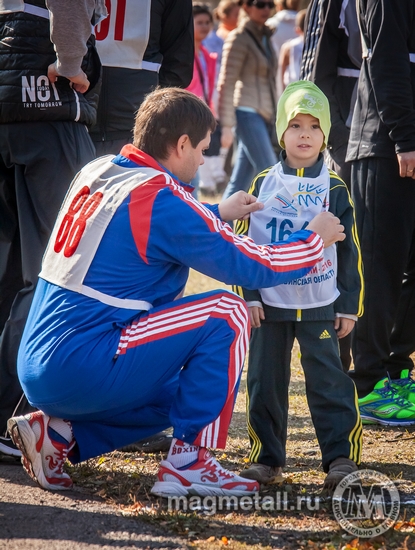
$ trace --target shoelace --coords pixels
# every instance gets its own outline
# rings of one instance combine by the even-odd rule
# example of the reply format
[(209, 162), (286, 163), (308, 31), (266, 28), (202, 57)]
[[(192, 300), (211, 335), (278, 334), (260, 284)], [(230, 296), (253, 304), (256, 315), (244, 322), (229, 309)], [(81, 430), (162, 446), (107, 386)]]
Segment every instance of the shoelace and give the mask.
[(46, 456), (46, 459), (49, 459), (49, 467), (53, 472), (61, 475), (64, 474), (63, 467), (68, 455), (70, 451), (73, 447), (75, 443), (73, 443), (66, 446), (63, 444), (59, 444), (59, 448), (54, 446), (55, 451), (54, 451), (53, 455)]
[(377, 391), (382, 397), (392, 399), (401, 407), (405, 407), (408, 405), (408, 401), (404, 398), (399, 395), (398, 391), (394, 388), (388, 383), (388, 384), (384, 386), (385, 387), (377, 390)]
[(395, 379), (394, 378), (393, 383), (400, 386), (404, 386), (408, 385), (413, 387), (413, 390), (415, 390), (415, 382), (412, 378), (408, 377), (407, 378), (399, 379)]
[(211, 456), (206, 460), (205, 465), (209, 465), (214, 467), (215, 471), (221, 478), (226, 479), (232, 479), (235, 475), (231, 472), (230, 472), (221, 466), (213, 456)]

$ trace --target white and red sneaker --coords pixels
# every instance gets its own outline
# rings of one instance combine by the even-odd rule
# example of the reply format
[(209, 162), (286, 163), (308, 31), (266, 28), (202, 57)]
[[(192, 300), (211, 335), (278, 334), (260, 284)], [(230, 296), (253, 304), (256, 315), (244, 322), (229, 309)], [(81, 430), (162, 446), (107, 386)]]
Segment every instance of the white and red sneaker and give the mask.
[(69, 475), (62, 470), (69, 451), (75, 446), (75, 439), (69, 443), (57, 433), (49, 428), (50, 417), (39, 411), (22, 416), (14, 417), (8, 420), (8, 430), (14, 443), (22, 453), (22, 464), (28, 475), (44, 489), (53, 490), (66, 490), (72, 488), (72, 481)]
[(205, 496), (223, 496), (227, 495), (238, 496), (250, 495), (259, 491), (259, 486), (258, 482), (245, 479), (222, 467), (212, 455), (208, 452), (206, 448), (200, 448), (197, 461), (180, 469), (175, 468), (169, 461), (161, 461), (158, 476), (158, 480), (150, 491), (154, 494), (162, 497), (177, 496), (196, 495)]

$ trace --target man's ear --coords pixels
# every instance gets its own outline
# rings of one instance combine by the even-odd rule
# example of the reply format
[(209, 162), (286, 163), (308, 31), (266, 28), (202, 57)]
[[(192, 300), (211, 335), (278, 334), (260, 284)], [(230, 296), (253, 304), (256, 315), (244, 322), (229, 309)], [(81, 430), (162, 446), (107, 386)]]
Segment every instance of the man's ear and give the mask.
[(189, 145), (190, 139), (188, 135), (187, 134), (183, 134), (178, 140), (176, 145), (176, 149), (177, 155), (181, 158), (183, 154), (184, 149)]

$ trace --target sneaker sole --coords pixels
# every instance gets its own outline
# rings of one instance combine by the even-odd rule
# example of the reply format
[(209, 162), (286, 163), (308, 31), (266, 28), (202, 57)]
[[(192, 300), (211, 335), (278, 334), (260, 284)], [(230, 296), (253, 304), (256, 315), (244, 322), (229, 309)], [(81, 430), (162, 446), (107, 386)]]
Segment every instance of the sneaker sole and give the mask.
[(24, 418), (17, 420), (11, 418), (8, 422), (7, 427), (13, 442), (22, 453), (21, 461), (24, 469), (31, 479), (37, 483), (41, 488), (53, 491), (59, 490), (69, 490), (72, 486), (72, 481), (69, 486), (50, 484), (47, 480), (43, 472), (41, 455), (36, 450), (36, 439), (32, 430), (28, 422)]
[(370, 424), (377, 424), (389, 426), (405, 426), (414, 425), (415, 423), (415, 419), (410, 420), (406, 421), (402, 419), (397, 420), (385, 419), (376, 419), (372, 417), (368, 417), (361, 414), (362, 425), (363, 424), (367, 425)]
[(151, 493), (164, 498), (186, 496), (193, 496), (195, 495), (204, 497), (205, 496), (233, 496), (237, 497), (248, 496), (256, 493), (258, 491), (250, 491), (241, 489), (229, 490), (206, 485), (192, 484), (188, 487), (186, 487), (179, 483), (163, 481), (157, 481), (151, 489)]
[(239, 474), (240, 476), (251, 481), (257, 481), (259, 484), (264, 485), (280, 484), (284, 482), (285, 478), (281, 475), (282, 476), (275, 476), (270, 478), (264, 479), (266, 478), (250, 477), (244, 476), (241, 474)]

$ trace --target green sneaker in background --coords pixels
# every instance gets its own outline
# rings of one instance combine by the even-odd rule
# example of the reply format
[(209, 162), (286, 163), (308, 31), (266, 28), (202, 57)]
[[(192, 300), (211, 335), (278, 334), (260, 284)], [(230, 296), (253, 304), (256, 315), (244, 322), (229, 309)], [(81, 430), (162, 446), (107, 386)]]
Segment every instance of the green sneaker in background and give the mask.
[(384, 378), (376, 384), (372, 392), (366, 396), (358, 400), (361, 418), (363, 424), (379, 424), (391, 426), (406, 426), (415, 424), (415, 405), (401, 396), (396, 388), (390, 385), (388, 378)]
[(405, 399), (409, 401), (413, 404), (415, 404), (415, 381), (410, 377), (410, 373), (408, 369), (404, 369), (406, 370), (402, 370), (400, 379), (393, 379), (390, 381), (390, 385), (397, 390), (398, 394)]

